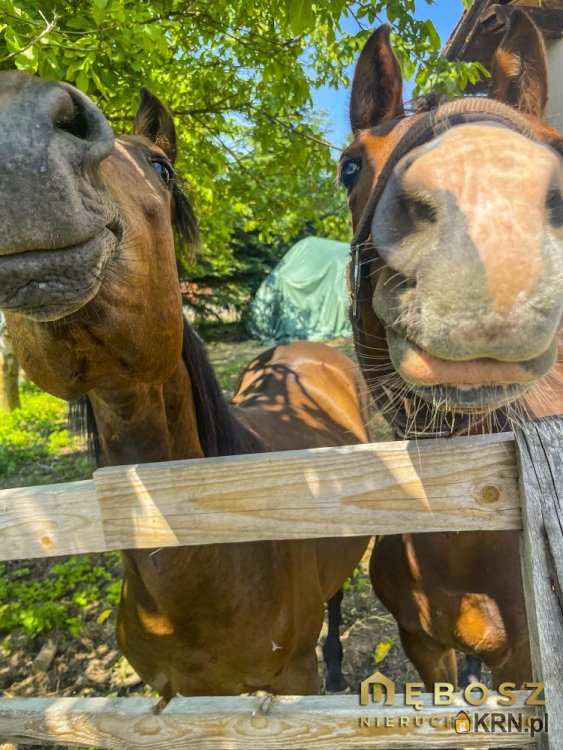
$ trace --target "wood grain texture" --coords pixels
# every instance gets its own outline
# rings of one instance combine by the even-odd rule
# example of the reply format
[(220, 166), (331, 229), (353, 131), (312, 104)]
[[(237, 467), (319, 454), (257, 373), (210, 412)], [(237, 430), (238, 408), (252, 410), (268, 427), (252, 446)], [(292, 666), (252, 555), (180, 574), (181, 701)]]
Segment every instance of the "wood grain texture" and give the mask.
[[(385, 748), (469, 748), (534, 747), (534, 742), (529, 735), (472, 733), (458, 735), (450, 724), (462, 705), (435, 708), (427, 695), (421, 711), (403, 707), (401, 696), (396, 696), (395, 707), (359, 706), (358, 696), (276, 697), (267, 715), (259, 710), (259, 699), (252, 697), (202, 698), (175, 698), (158, 717), (150, 712), (156, 700), (139, 698), (103, 699), (0, 699), (0, 738), (26, 744), (48, 742), (64, 745), (81, 745), (99, 748), (169, 750), (288, 750), (306, 748), (313, 750), (341, 750)], [(532, 709), (523, 705), (523, 697), (520, 693), (517, 704), (509, 710), (532, 716)], [(486, 705), (474, 712), (500, 711), (492, 696)], [(401, 716), (409, 717), (410, 726), (401, 728), (398, 721)], [(422, 727), (414, 727), (414, 716), (424, 720)], [(432, 715), (438, 726), (435, 730), (427, 722)], [(368, 718), (370, 726), (361, 726), (360, 718)], [(392, 726), (385, 727), (385, 717)], [(375, 726), (376, 716), (381, 726)]]
[(422, 531), (520, 528), (521, 521), (513, 444), (509, 436), (436, 441), (431, 445), (388, 443), (176, 462), (107, 468), (94, 473), (106, 541), (112, 548), (152, 547), (275, 539), (315, 538)]
[(518, 451), (524, 520), (522, 559), (522, 568), (533, 664), (536, 679), (545, 682), (546, 704), (550, 727), (549, 735), (541, 739), (541, 747), (559, 750), (563, 748), (563, 492), (563, 417), (554, 417), (528, 424), (516, 433)]
[(102, 524), (94, 481), (90, 480), (0, 491), (0, 560), (21, 559), (71, 554), (105, 549)]
[(481, 437), (428, 441), (418, 444), (401, 442), (158, 463), (99, 469), (94, 475), (96, 494), (91, 481), (0, 492), (0, 560), (109, 550), (265, 540), (339, 537), (412, 532), (521, 529), (521, 520), (513, 439), (511, 434)]

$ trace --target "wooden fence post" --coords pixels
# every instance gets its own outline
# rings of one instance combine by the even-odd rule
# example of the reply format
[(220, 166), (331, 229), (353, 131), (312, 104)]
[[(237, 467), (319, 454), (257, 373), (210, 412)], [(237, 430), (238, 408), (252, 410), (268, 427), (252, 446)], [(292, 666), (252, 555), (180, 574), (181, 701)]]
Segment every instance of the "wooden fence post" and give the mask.
[(20, 407), (19, 386), (19, 364), (13, 350), (12, 344), (8, 335), (3, 315), (0, 311), (0, 411), (11, 411)]
[(522, 500), (523, 524), (522, 567), (532, 659), (535, 679), (545, 682), (546, 711), (549, 723), (549, 733), (539, 738), (539, 747), (548, 750), (563, 750), (563, 417), (552, 417), (530, 423), (515, 432), (516, 438)]

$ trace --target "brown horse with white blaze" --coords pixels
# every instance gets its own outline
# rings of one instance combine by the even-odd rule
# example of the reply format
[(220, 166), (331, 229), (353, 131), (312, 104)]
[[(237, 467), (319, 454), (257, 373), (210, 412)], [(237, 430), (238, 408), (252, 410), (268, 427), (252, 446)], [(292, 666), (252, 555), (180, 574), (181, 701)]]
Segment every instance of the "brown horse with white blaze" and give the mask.
[[(499, 10), (506, 32), (495, 57), (489, 96), (444, 102), (435, 97), (423, 97), (408, 114), (402, 99), (402, 78), (386, 26), (373, 33), (359, 57), (353, 83), (350, 110), (354, 141), (342, 154), (339, 176), (348, 192), (354, 231), (351, 277), (356, 350), (374, 401), (384, 411), (398, 438), (415, 438), (472, 434), (510, 428), (511, 420), (563, 413), (563, 380), (561, 323), (563, 304), (563, 139), (541, 119), (547, 98), (547, 62), (542, 37), (525, 12)], [(403, 535), (380, 538), (372, 556), (371, 577), (376, 592), (398, 621), (403, 646), (429, 688), (436, 681), (458, 682), (454, 648), (485, 661), (492, 670), (496, 685), (505, 680), (519, 684), (531, 677), (527, 627), (520, 575), (519, 534), (506, 532)]]
[[(5, 313), (18, 358), (31, 380), (49, 392), (70, 401), (86, 395), (103, 465), (349, 444), (366, 440), (358, 374), (348, 358), (327, 346), (303, 343), (275, 348), (254, 362), (244, 374), (234, 406), (226, 405), (201, 343), (183, 317), (173, 234), (190, 243), (198, 236), (194, 216), (175, 176), (176, 136), (172, 117), (158, 99), (144, 89), (133, 135), (115, 138), (100, 110), (75, 88), (14, 72), (2, 72), (0, 78), (0, 307)], [(368, 539), (329, 540), (213, 545), (123, 552), (124, 576), (118, 619), (118, 643), (141, 677), (168, 699), (177, 694), (231, 694), (264, 690), (276, 693), (312, 693), (318, 690), (315, 644), (322, 624), (324, 603), (337, 592), (362, 555)]]

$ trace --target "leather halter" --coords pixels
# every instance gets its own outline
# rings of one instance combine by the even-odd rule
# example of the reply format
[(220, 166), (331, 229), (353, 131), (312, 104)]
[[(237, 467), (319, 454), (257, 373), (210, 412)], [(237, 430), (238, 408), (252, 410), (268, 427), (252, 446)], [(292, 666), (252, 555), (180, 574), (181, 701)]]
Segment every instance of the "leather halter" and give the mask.
[[(420, 115), (394, 148), (377, 179), (373, 190), (363, 211), (351, 244), (350, 273), (351, 318), (353, 326), (355, 345), (358, 352), (359, 318), (359, 303), (362, 286), (370, 283), (364, 271), (365, 265), (363, 259), (367, 251), (378, 254), (376, 241), (371, 235), (371, 227), (377, 206), (394, 169), (401, 159), (414, 149), (430, 142), (455, 126), (474, 123), (495, 124), (519, 133), (531, 140), (540, 142), (532, 130), (526, 117), (512, 108), (500, 102), (482, 97), (468, 97), (442, 104)], [(468, 415), (452, 415), (452, 429), (431, 433), (419, 433), (419, 437), (444, 437), (467, 434), (471, 428)], [(397, 409), (392, 425), (398, 437), (407, 438), (410, 424), (416, 429), (418, 423), (409, 421), (407, 405), (404, 401), (402, 406)], [(500, 424), (498, 429), (510, 429), (508, 418), (500, 408), (495, 414)], [(453, 426), (457, 419), (458, 425), (457, 429)], [(384, 123), (386, 130), (391, 123)], [(481, 423), (474, 423), (473, 428)]]

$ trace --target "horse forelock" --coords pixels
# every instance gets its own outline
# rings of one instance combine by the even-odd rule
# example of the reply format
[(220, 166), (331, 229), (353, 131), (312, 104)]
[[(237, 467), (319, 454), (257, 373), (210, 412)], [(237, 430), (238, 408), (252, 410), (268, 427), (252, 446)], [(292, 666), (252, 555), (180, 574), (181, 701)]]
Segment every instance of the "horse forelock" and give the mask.
[(264, 448), (257, 436), (248, 428), (237, 420), (225, 398), (207, 355), (204, 343), (185, 319), (184, 322), (182, 357), (190, 378), (197, 420), (200, 442), (206, 457), (262, 452)]
[(92, 406), (88, 396), (85, 395), (80, 398), (69, 403), (68, 415), (69, 427), (72, 432), (85, 440), (89, 456), (94, 462), (96, 466), (100, 466), (102, 461), (101, 447), (99, 434)]

